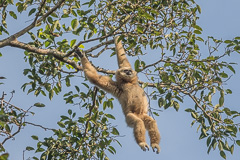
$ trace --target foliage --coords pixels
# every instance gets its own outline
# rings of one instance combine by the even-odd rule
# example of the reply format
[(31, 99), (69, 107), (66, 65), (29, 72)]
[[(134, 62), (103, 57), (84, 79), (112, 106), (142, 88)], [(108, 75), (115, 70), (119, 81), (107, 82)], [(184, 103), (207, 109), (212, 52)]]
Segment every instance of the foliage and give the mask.
[[(153, 100), (157, 100), (160, 108), (167, 109), (171, 107), (178, 111), (181, 103), (184, 103), (184, 96), (192, 99), (196, 106), (184, 109), (193, 117), (192, 125), (197, 124), (201, 139), (205, 138), (207, 142), (208, 153), (213, 149), (219, 148), (221, 157), (226, 158), (226, 151), (233, 153), (235, 144), (240, 145), (240, 140), (237, 140), (237, 135), (240, 131), (239, 120), (240, 113), (224, 105), (224, 98), (226, 94), (231, 94), (232, 90), (224, 88), (223, 83), (227, 81), (235, 71), (233, 63), (225, 62), (224, 58), (236, 52), (240, 53), (240, 38), (236, 37), (232, 40), (220, 40), (210, 37), (205, 41), (201, 36), (203, 29), (197, 24), (198, 14), (202, 12), (200, 6), (196, 4), (194, 0), (156, 0), (146, 1), (132, 0), (128, 1), (122, 0), (87, 1), (85, 2), (73, 0), (44, 0), (40, 1), (30, 0), (14, 2), (10, 0), (0, 0), (0, 8), (1, 14), (0, 35), (7, 37), (0, 41), (0, 47), (11, 46), (25, 50), (25, 61), (31, 66), (25, 69), (23, 74), (29, 78), (29, 82), (23, 84), (22, 89), (28, 93), (32, 93), (37, 96), (41, 94), (52, 99), (54, 95), (62, 92), (62, 88), (71, 86), (74, 79), (82, 69), (74, 55), (74, 50), (78, 47), (84, 50), (88, 57), (97, 58), (104, 53), (111, 52), (114, 56), (113, 36), (120, 35), (128, 54), (139, 57), (135, 62), (134, 66), (136, 71), (145, 75), (149, 81), (138, 81), (144, 87), (152, 87), (149, 97)], [(40, 141), (37, 136), (31, 137), (38, 141), (36, 152), (41, 152), (41, 159), (64, 158), (73, 158), (88, 159), (96, 157), (102, 159), (106, 158), (106, 149), (111, 153), (117, 152), (111, 145), (118, 133), (117, 129), (108, 124), (108, 120), (115, 117), (107, 113), (106, 108), (113, 108), (112, 99), (108, 99), (103, 91), (93, 90), (85, 83), (75, 85), (76, 93), (71, 92), (65, 93), (64, 98), (68, 104), (79, 104), (88, 111), (87, 115), (78, 117), (70, 109), (67, 116), (62, 116), (58, 124), (60, 129), (53, 129), (53, 136)], [(21, 17), (20, 13), (25, 13), (29, 18), (31, 23), (23, 29), (12, 34), (7, 25), (10, 20), (17, 20)], [(149, 63), (144, 59), (145, 51), (151, 49), (156, 53), (157, 61)], [(98, 71), (111, 75), (115, 72), (98, 67)], [(16, 39), (24, 35), (29, 37), (24, 43)], [(91, 43), (91, 47), (86, 50), (85, 43)], [(218, 53), (221, 47), (226, 49), (223, 53)], [(6, 129), (8, 123), (4, 122), (2, 127)], [(88, 91), (80, 91), (85, 86)], [(45, 107), (41, 103), (34, 106)], [(35, 150), (32, 146), (25, 150)], [(97, 108), (102, 105), (102, 112)]]

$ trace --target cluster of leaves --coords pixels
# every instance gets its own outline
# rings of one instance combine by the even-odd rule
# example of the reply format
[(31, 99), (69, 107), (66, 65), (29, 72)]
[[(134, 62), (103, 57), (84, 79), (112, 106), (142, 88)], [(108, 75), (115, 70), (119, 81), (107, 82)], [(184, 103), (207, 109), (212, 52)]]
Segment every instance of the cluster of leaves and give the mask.
[(24, 92), (27, 88), (29, 88), (27, 93), (35, 92), (34, 93), (34, 95), (39, 96), (37, 95), (41, 94), (45, 96), (47, 95), (46, 93), (47, 91), (49, 99), (53, 99), (54, 93), (57, 94), (62, 91), (61, 90), (62, 86), (62, 81), (65, 81), (66, 86), (70, 86), (70, 82), (69, 78), (72, 77), (70, 73), (65, 76), (63, 78), (61, 72), (59, 72), (60, 69), (63, 64), (62, 62), (56, 60), (54, 57), (50, 56), (44, 56), (26, 52), (26, 55), (25, 60), (28, 61), (31, 67), (30, 69), (25, 69), (23, 73), (26, 76), (31, 80), (30, 82), (23, 84), (22, 88)]
[(8, 153), (4, 153), (5, 151), (4, 145), (6, 141), (15, 137), (21, 130), (23, 126), (25, 126), (24, 120), (26, 116), (28, 116), (29, 113), (34, 114), (34, 113), (29, 111), (29, 110), (26, 111), (22, 109), (11, 104), (11, 101), (13, 97), (14, 91), (10, 94), (12, 95), (8, 101), (5, 98), (6, 94), (4, 92), (2, 95), (0, 99), (0, 136), (4, 138), (3, 139), (0, 144), (0, 153), (3, 153), (0, 157), (1, 160), (7, 160), (9, 155)]
[[(116, 142), (120, 145), (116, 138), (119, 134), (118, 130), (110, 124), (110, 119), (116, 119), (113, 115), (105, 113), (102, 111), (98, 110), (98, 105), (102, 103), (106, 103), (108, 101), (103, 101), (103, 97), (105, 96), (105, 92), (99, 91), (100, 95), (97, 95), (97, 89), (91, 90), (87, 84), (83, 84), (90, 90), (87, 93), (81, 92), (77, 85), (75, 88), (78, 93), (74, 94), (71, 92), (65, 94), (66, 99), (66, 103), (72, 103), (71, 99), (79, 97), (84, 101), (80, 103), (82, 109), (83, 107), (89, 110), (84, 116), (77, 116), (76, 112), (73, 112), (70, 108), (68, 111), (68, 115), (62, 115), (61, 119), (58, 123), (60, 129), (54, 130), (53, 129), (54, 135), (48, 138), (44, 138), (44, 142), (39, 140), (38, 136), (34, 135), (32, 137), (33, 139), (38, 141), (36, 150), (32, 147), (28, 147), (25, 149), (29, 151), (33, 150), (42, 153), (40, 159), (103, 159), (107, 159), (107, 151), (113, 154), (117, 153), (115, 149), (112, 145), (112, 142)], [(34, 159), (38, 159), (37, 157), (33, 157)], [(93, 101), (93, 103), (90, 102)]]

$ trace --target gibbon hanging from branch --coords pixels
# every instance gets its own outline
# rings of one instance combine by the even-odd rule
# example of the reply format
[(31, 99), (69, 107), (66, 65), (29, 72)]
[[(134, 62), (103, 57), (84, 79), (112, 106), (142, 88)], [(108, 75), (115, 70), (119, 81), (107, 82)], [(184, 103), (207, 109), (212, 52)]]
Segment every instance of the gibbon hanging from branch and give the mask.
[(133, 70), (127, 58), (121, 41), (119, 41), (119, 37), (115, 37), (114, 42), (115, 40), (115, 48), (117, 56), (118, 64), (119, 68), (116, 72), (115, 77), (116, 75), (116, 81), (114, 81), (108, 76), (99, 75), (97, 71), (91, 64), (88, 60), (85, 54), (78, 49), (74, 50), (80, 58), (85, 75), (90, 82), (116, 97), (120, 103), (122, 107), (123, 112), (125, 116), (127, 125), (133, 128), (134, 134), (135, 139), (137, 143), (143, 151), (149, 150), (149, 147), (145, 139), (145, 133), (147, 129), (150, 137), (150, 141), (153, 151), (159, 153), (160, 149), (159, 142), (160, 144), (160, 134), (158, 130), (157, 124), (155, 120), (147, 114), (148, 110), (148, 103), (147, 98), (143, 89), (139, 86), (138, 82), (137, 71)]

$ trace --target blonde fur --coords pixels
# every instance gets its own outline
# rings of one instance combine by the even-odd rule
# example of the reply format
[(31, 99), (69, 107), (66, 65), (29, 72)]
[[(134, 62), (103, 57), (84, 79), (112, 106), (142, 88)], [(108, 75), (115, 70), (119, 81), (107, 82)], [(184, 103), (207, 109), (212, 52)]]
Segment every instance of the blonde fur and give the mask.
[(118, 99), (122, 107), (123, 112), (126, 118), (126, 122), (128, 126), (133, 128), (135, 139), (138, 144), (142, 150), (150, 149), (146, 142), (145, 137), (145, 133), (147, 128), (150, 139), (151, 147), (159, 153), (160, 151), (159, 143), (160, 141), (160, 133), (159, 133), (156, 121), (147, 114), (148, 108), (148, 104), (146, 96), (143, 89), (139, 86), (138, 81), (137, 72), (132, 69), (130, 64), (127, 58), (121, 40), (120, 42), (117, 36), (115, 39), (115, 46), (118, 62), (119, 69), (117, 70), (115, 75), (116, 77), (116, 81), (113, 81), (110, 77), (106, 76), (99, 75), (96, 70), (91, 64), (88, 60), (85, 55), (81, 58), (81, 62), (86, 76), (90, 82), (104, 90), (110, 93)]

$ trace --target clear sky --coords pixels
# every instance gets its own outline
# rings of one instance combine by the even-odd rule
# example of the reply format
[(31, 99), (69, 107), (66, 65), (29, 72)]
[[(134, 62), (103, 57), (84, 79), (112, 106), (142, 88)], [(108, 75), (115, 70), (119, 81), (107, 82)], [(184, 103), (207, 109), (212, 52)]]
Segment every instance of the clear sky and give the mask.
[[(117, 125), (120, 133), (123, 137), (118, 138), (123, 147), (114, 144), (117, 154), (113, 155), (109, 154), (110, 159), (117, 160), (130, 160), (134, 159), (139, 160), (155, 160), (159, 159), (164, 160), (221, 160), (218, 150), (210, 152), (209, 156), (207, 153), (206, 140), (198, 140), (199, 134), (196, 130), (197, 125), (192, 127), (190, 125), (192, 119), (190, 115), (184, 111), (185, 109), (194, 106), (193, 102), (187, 100), (181, 105), (178, 113), (173, 109), (169, 109), (159, 113), (160, 117), (155, 117), (157, 121), (162, 138), (160, 146), (162, 150), (159, 155), (157, 155), (151, 151), (144, 152), (138, 147), (133, 138), (132, 129), (128, 128), (125, 123), (124, 117), (122, 113), (121, 108), (117, 101), (115, 101), (113, 111), (108, 110), (116, 117), (116, 121), (112, 121), (113, 125)], [(60, 119), (60, 115), (66, 114), (69, 108), (73, 109), (78, 112), (79, 115), (82, 115), (79, 108), (69, 105), (65, 105), (65, 103), (62, 99), (63, 95), (55, 96), (52, 101), (49, 101), (47, 97), (35, 97), (31, 94), (27, 96), (20, 88), (28, 79), (22, 75), (23, 69), (28, 68), (28, 64), (25, 63), (23, 57), (23, 50), (16, 49), (8, 47), (0, 50), (4, 54), (0, 59), (0, 76), (4, 76), (8, 79), (4, 81), (5, 85), (0, 85), (0, 93), (4, 92), (9, 93), (14, 89), (16, 93), (12, 102), (15, 105), (26, 109), (38, 101), (42, 102), (47, 106), (44, 108), (36, 108), (32, 110), (37, 114), (27, 119), (29, 120), (50, 128), (56, 127), (56, 122)], [(203, 37), (212, 36), (225, 40), (240, 36), (240, 0), (196, 0), (200, 5), (202, 9), (202, 13), (200, 16), (199, 24), (203, 29)], [(22, 159), (24, 150), (26, 146), (36, 146), (36, 141), (31, 140), (31, 135), (39, 135), (40, 139), (52, 134), (41, 129), (32, 127), (26, 127), (13, 141), (9, 140), (6, 144), (6, 148), (10, 153), (10, 160), (17, 160)], [(240, 105), (238, 101), (240, 94), (240, 84), (239, 86), (240, 73), (239, 64), (236, 68), (236, 75), (233, 76), (231, 80), (227, 82), (226, 87), (231, 88), (234, 93), (225, 100), (225, 105), (236, 107), (239, 112)], [(227, 154), (227, 160), (240, 160), (240, 147), (236, 147), (233, 155)], [(20, 23), (9, 26), (12, 30), (19, 30), (24, 27), (25, 23)], [(232, 62), (240, 62), (240, 55), (236, 54), (227, 59)], [(32, 155), (32, 151), (25, 153), (25, 159)], [(158, 104), (152, 101), (151, 105), (156, 105)], [(71, 89), (66, 87), (65, 91), (69, 91)], [(77, 81), (73, 81), (72, 84), (77, 84)], [(112, 68), (110, 64), (108, 68)]]

